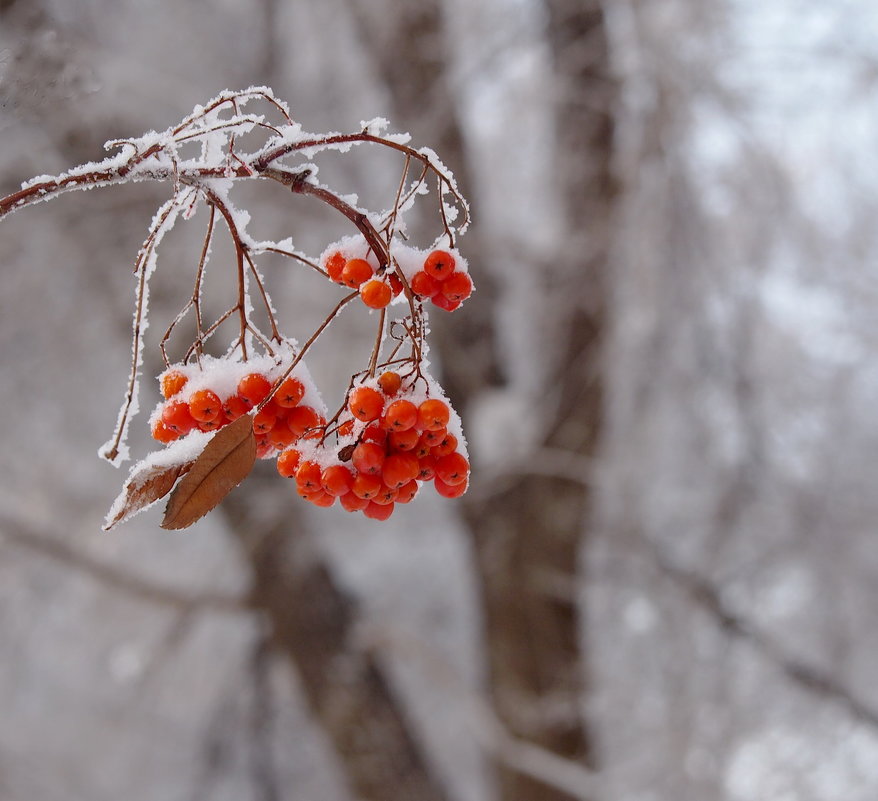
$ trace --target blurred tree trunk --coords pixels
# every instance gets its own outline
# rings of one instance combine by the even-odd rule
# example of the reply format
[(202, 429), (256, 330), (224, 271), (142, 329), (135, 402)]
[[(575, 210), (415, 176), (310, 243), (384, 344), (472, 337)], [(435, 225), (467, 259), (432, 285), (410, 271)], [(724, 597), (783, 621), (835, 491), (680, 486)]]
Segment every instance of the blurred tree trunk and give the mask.
[[(577, 601), (577, 563), (592, 496), (586, 481), (524, 473), (511, 478), (499, 494), (466, 496), (463, 513), (471, 530), (481, 587), (490, 687), (495, 710), (511, 734), (589, 766), (595, 759), (582, 714), (586, 671), (581, 652)], [(606, 299), (605, 278), (611, 210), (615, 191), (610, 165), (613, 149), (612, 107), (615, 99), (603, 13), (598, 0), (547, 0), (548, 36), (556, 70), (558, 179), (565, 220), (565, 244), (547, 258), (539, 279), (544, 290), (567, 300), (564, 310), (551, 309), (561, 319), (545, 320), (557, 338), (546, 355), (550, 368), (547, 377), (555, 403), (542, 446), (588, 458), (595, 456), (601, 429), (603, 394), (600, 363)], [(366, 12), (360, 3), (351, 3), (367, 44), (392, 95), (398, 123), (435, 148), (454, 169), (465, 193), (472, 187), (461, 127), (448, 86), (448, 54), (443, 42), (438, 0), (426, 0), (386, 13)], [(437, 321), (445, 387), (461, 408), (497, 374), (497, 347), (492, 326), (494, 293), (479, 287), (461, 318), (448, 327)], [(498, 768), (501, 798), (505, 801), (552, 801), (570, 797), (501, 764)], [(466, 242), (469, 258), (477, 264), (484, 250), (472, 235)]]

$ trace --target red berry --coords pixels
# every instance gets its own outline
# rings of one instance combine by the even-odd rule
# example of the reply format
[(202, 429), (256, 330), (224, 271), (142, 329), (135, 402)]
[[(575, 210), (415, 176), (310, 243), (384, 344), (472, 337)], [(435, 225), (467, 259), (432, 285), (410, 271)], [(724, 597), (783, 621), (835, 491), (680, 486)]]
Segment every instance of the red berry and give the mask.
[(412, 453), (397, 452), (386, 457), (382, 470), (382, 477), (384, 482), (388, 487), (397, 488), (405, 484), (416, 477), (419, 472), (419, 461)]
[(278, 417), (268, 434), (268, 438), (272, 445), (279, 449), (281, 449), (293, 444), (297, 438), (290, 429), (285, 419)]
[(392, 371), (388, 371), (381, 374), (378, 378), (378, 383), (381, 390), (386, 396), (391, 396), (397, 393), (401, 387), (402, 379), (398, 373)]
[(398, 488), (396, 502), (405, 504), (411, 502), (417, 494), (420, 488), (418, 482), (413, 479), (402, 486)]
[(304, 496), (310, 502), (317, 506), (325, 508), (331, 507), (334, 503), (337, 497), (321, 490)]
[(321, 486), (325, 491), (334, 496), (343, 496), (351, 490), (354, 480), (354, 475), (348, 468), (342, 465), (333, 465), (326, 468), (323, 472), (321, 478)]
[(294, 449), (286, 449), (277, 457), (277, 469), (280, 475), (286, 478), (294, 478), (300, 462), (300, 452)]
[(469, 463), (463, 455), (457, 452), (455, 452), (437, 459), (435, 465), (436, 478), (449, 485), (455, 485), (466, 481), (469, 473)]
[(161, 442), (166, 444), (177, 439), (179, 435), (178, 432), (169, 427), (161, 418), (158, 418), (152, 426), (151, 431), (153, 438)]
[(418, 408), (410, 401), (404, 399), (400, 399), (391, 403), (388, 407), (384, 418), (386, 422), (386, 427), (392, 430), (399, 431), (404, 431), (414, 427), (418, 420)]
[(392, 502), (385, 505), (378, 504), (374, 501), (370, 501), (368, 505), (363, 510), (363, 514), (369, 518), (381, 521), (387, 520), (392, 514), (394, 509), (394, 505)]
[(360, 473), (373, 474), (380, 474), (382, 469), (385, 458), (385, 452), (382, 446), (372, 442), (362, 442), (354, 449), (351, 460), (353, 465)]
[(280, 384), (273, 398), (277, 405), (284, 408), (292, 408), (299, 404), (305, 393), (305, 388), (301, 381), (294, 377), (289, 377)]
[(448, 484), (437, 477), (434, 482), (435, 489), (440, 496), (447, 498), (457, 498), (463, 495), (466, 491), (468, 487), (468, 481), (466, 480), (456, 484)]
[(403, 290), (403, 284), (400, 278), (394, 273), (388, 273), (388, 279), (393, 297), (397, 297)]
[(238, 394), (245, 400), (253, 406), (258, 404), (267, 397), (271, 389), (272, 384), (264, 375), (257, 373), (250, 373), (242, 378), (238, 383), (237, 390)]
[(359, 289), (361, 298), (365, 305), (374, 309), (380, 309), (386, 307), (390, 302), (392, 298), (392, 290), (388, 284), (379, 280), (369, 280), (362, 284)]
[(455, 268), (455, 260), (453, 256), (446, 251), (440, 250), (433, 250), (426, 258), (424, 264), (424, 272), (435, 279), (442, 281), (452, 274)]
[(181, 401), (170, 401), (163, 407), (161, 418), (162, 422), (169, 428), (181, 435), (185, 435), (198, 425), (196, 421), (192, 416), (188, 404)]
[(209, 432), (214, 431), (222, 427), (226, 422), (221, 414), (217, 418), (211, 421), (201, 421), (197, 423), (197, 427), (203, 432)]
[(416, 273), (412, 278), (410, 285), (413, 293), (419, 296), (431, 298), (440, 291), (440, 285), (434, 278), (422, 270)]
[(349, 492), (339, 497), (340, 505), (349, 512), (360, 511), (364, 509), (370, 502), (370, 500), (366, 498), (360, 498), (352, 492)]
[(449, 312), (456, 310), (461, 304), (461, 300), (453, 301), (440, 292), (432, 298), (432, 302), (438, 307)]
[(420, 433), (414, 428), (403, 431), (393, 431), (389, 433), (388, 440), (391, 448), (396, 451), (411, 451), (415, 449), (420, 439)]
[(378, 493), (372, 500), (373, 503), (381, 505), (386, 505), (394, 503), (398, 495), (398, 489), (394, 487), (389, 487), (383, 483)]
[(435, 475), (435, 470), (436, 458), (430, 455), (419, 458), (419, 472), (416, 478), (421, 481), (429, 481), (434, 479)]
[(210, 422), (215, 420), (221, 413), (222, 404), (217, 394), (210, 390), (204, 389), (192, 393), (189, 398), (189, 410), (192, 417), (199, 422)]
[(342, 423), (338, 426), (337, 433), (339, 437), (345, 437), (350, 436), (353, 432), (354, 426), (354, 422), (351, 418)]
[(295, 437), (302, 437), (308, 431), (314, 428), (320, 424), (320, 415), (310, 406), (305, 405), (303, 406), (297, 406), (289, 410), (286, 419), (287, 426)]
[(361, 441), (366, 442), (373, 442), (383, 446), (386, 442), (388, 434), (380, 425), (370, 425), (363, 430), (361, 437)]
[(364, 473), (358, 473), (353, 482), (351, 490), (352, 494), (361, 499), (370, 500), (376, 496), (380, 491), (383, 485), (381, 478), (377, 475), (372, 475)]
[(453, 434), (447, 433), (441, 442), (434, 446), (431, 450), (432, 455), (438, 458), (446, 456), (453, 453), (457, 450), (458, 442), (457, 438)]
[(325, 265), (327, 273), (331, 280), (337, 283), (341, 283), (341, 278), (342, 272), (346, 263), (346, 259), (341, 252), (336, 251), (327, 258)]
[(473, 283), (470, 277), (467, 273), (455, 272), (446, 279), (442, 284), (442, 294), (452, 303), (457, 302), (461, 302), (466, 299), (472, 294), (473, 288)]
[(244, 414), (248, 412), (250, 408), (250, 404), (241, 397), (237, 395), (232, 395), (224, 401), (222, 408), (226, 419), (231, 422), (237, 419)]
[(439, 428), (441, 429), (432, 430), (428, 429), (423, 431), (421, 435), (421, 442), (431, 448), (441, 442), (444, 438), (447, 432), (445, 428)]
[(296, 471), (295, 477), (297, 485), (301, 490), (306, 492), (323, 491), (321, 482), (322, 472), (320, 466), (315, 462), (311, 461), (307, 461), (300, 464)]
[(256, 413), (253, 419), (253, 426), (254, 430), (257, 435), (262, 434), (268, 435), (274, 427), (278, 417), (276, 408), (273, 404), (269, 403)]
[(443, 429), (448, 423), (450, 419), (450, 411), (448, 405), (443, 401), (439, 399), (427, 399), (418, 406), (418, 425), (421, 429), (428, 430), (436, 430)]
[(363, 283), (372, 277), (374, 270), (371, 264), (364, 259), (355, 258), (347, 261), (342, 271), (341, 276), (342, 283), (351, 288), (356, 289)]
[(381, 414), (384, 404), (384, 399), (378, 391), (370, 387), (358, 387), (351, 392), (349, 396), (348, 407), (352, 414), (358, 419), (366, 422), (377, 419)]
[(172, 370), (163, 375), (160, 380), (161, 391), (163, 396), (167, 399), (175, 395), (183, 389), (189, 378), (181, 372), (176, 370)]

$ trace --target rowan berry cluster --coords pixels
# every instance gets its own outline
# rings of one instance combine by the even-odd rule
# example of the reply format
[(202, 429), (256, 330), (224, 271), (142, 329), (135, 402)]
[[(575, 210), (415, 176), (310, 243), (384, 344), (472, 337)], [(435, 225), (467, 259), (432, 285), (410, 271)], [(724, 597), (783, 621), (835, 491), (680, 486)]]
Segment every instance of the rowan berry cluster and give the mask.
[[(391, 516), (397, 503), (408, 503), (417, 495), (423, 483), (432, 481), (439, 495), (448, 498), (460, 497), (467, 490), (469, 470), (459, 419), (433, 380), (426, 376), (404, 382), (397, 372), (387, 371), (352, 388), (337, 419), (332, 443), (328, 446), (325, 438), (300, 444), (281, 452), (276, 466), (281, 475), (295, 480), (299, 495), (317, 506), (330, 507), (337, 501), (349, 512), (362, 511), (369, 519), (386, 520)], [(422, 380), (427, 390), (416, 389)]]
[(211, 432), (222, 428), (245, 414), (252, 414), (258, 458), (269, 458), (301, 439), (323, 436), (326, 421), (323, 404), (306, 370), (302, 367), (289, 376), (283, 377), (289, 362), (273, 362), (264, 356), (245, 362), (231, 362), (227, 360), (205, 360), (203, 365), (173, 365), (159, 377), (161, 391), (164, 398), (151, 417), (151, 431), (154, 438), (163, 443), (175, 442), (193, 431)]

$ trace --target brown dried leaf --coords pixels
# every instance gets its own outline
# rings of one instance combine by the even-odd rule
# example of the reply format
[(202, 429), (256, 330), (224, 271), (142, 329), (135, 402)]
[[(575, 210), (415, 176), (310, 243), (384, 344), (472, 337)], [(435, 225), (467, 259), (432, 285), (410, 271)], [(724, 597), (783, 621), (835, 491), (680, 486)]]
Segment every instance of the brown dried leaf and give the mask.
[(108, 530), (143, 510), (169, 493), (180, 476), (188, 472), (194, 462), (190, 462), (168, 466), (149, 466), (131, 473), (113, 507), (104, 525), (104, 530)]
[(166, 529), (181, 529), (190, 526), (213, 508), (250, 473), (256, 459), (256, 441), (252, 425), (252, 416), (244, 415), (215, 434), (195, 461), (190, 470), (174, 491), (169, 500), (161, 526)]

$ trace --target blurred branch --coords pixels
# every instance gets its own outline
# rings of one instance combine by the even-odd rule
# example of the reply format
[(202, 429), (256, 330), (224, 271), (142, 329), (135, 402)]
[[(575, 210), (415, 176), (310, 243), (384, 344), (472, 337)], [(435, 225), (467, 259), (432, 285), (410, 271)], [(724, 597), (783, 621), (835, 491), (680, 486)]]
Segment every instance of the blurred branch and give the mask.
[(693, 570), (674, 563), (661, 550), (657, 545), (644, 537), (639, 540), (647, 546), (656, 568), (690, 598), (695, 605), (710, 615), (721, 629), (731, 636), (749, 643), (766, 659), (774, 665), (792, 682), (807, 692), (824, 700), (836, 703), (858, 720), (878, 730), (878, 711), (853, 693), (832, 675), (791, 655), (767, 634), (734, 610), (723, 600), (719, 589), (707, 578)]
[(156, 583), (128, 571), (120, 569), (93, 558), (62, 542), (28, 529), (26, 523), (3, 516), (0, 520), (0, 537), (11, 545), (31, 554), (42, 557), (87, 576), (108, 588), (146, 602), (168, 607), (181, 611), (206, 610), (235, 613), (249, 611), (248, 599), (238, 596), (207, 592), (189, 593)]

